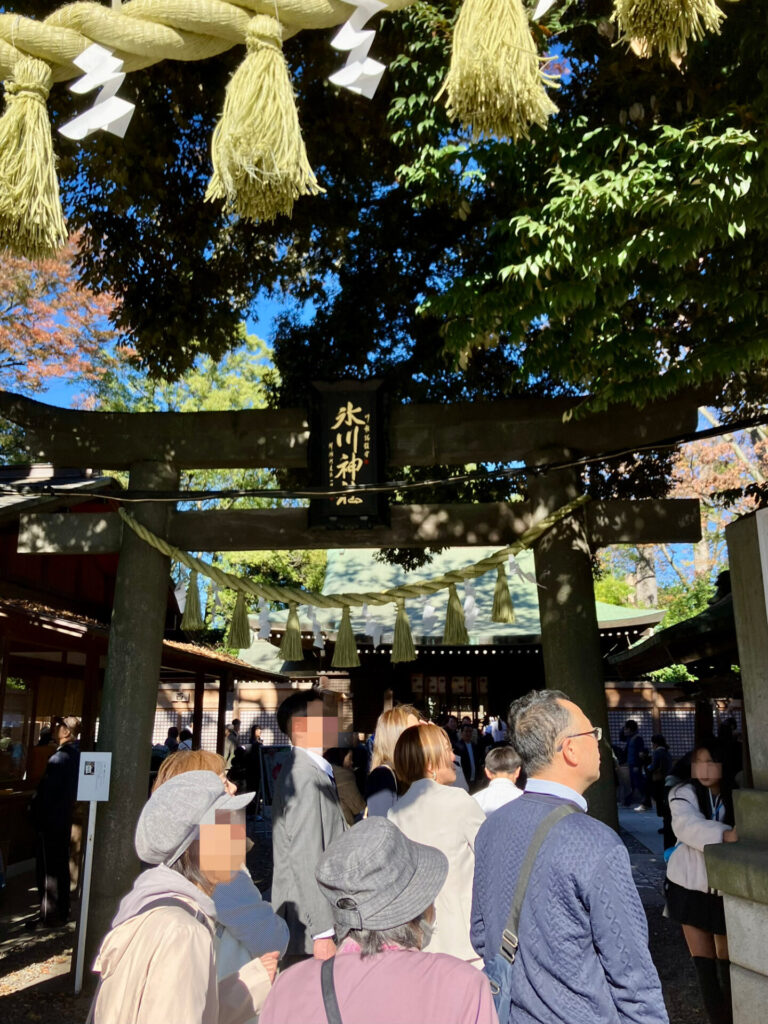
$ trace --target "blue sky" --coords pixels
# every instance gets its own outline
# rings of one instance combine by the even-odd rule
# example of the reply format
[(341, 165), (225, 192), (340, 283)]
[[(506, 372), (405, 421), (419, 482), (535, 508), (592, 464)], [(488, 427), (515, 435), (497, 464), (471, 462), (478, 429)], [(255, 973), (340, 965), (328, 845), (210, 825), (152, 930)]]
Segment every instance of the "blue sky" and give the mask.
[[(246, 321), (246, 329), (249, 334), (254, 334), (266, 341), (270, 340), (276, 318), (286, 308), (282, 301), (267, 296), (260, 299), (254, 306), (254, 315)], [(34, 397), (48, 404), (61, 407), (70, 407), (78, 394), (82, 393), (82, 385), (76, 382), (71, 382), (64, 378), (53, 378), (47, 390)]]

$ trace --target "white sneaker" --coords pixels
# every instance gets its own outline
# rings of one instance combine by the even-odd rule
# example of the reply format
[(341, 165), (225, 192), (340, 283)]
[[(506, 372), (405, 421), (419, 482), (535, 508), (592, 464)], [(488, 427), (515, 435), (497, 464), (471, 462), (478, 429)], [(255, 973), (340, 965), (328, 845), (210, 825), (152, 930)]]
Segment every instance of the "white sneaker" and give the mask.
[(646, 805), (640, 804), (632, 809), (636, 812), (645, 812), (650, 809), (645, 806)]

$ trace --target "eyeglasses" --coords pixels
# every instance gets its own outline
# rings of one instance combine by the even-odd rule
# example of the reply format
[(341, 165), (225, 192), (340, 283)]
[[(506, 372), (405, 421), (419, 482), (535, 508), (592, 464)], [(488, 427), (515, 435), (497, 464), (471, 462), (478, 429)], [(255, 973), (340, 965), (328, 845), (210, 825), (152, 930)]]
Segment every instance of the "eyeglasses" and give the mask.
[(593, 736), (598, 743), (602, 740), (602, 727), (594, 727), (593, 729), (575, 734), (570, 734), (564, 737), (562, 742), (558, 745), (557, 749), (558, 751), (562, 749), (564, 741), (570, 738), (576, 738), (582, 736)]

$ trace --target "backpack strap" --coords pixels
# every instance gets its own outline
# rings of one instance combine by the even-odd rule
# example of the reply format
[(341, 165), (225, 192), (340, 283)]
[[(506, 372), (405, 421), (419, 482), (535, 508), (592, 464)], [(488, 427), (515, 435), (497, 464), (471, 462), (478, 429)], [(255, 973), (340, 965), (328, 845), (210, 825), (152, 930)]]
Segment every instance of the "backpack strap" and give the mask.
[(333, 979), (333, 974), (335, 957), (332, 957), (322, 962), (321, 973), (321, 982), (323, 1002), (327, 1018), (328, 1024), (342, 1024), (342, 1020), (341, 1016)]
[(543, 843), (552, 828), (563, 818), (572, 813), (578, 813), (578, 808), (568, 803), (563, 803), (550, 812), (538, 825), (528, 849), (519, 874), (512, 903), (502, 938), (500, 953), (510, 964), (514, 962), (519, 944), (518, 932), (520, 915), (527, 888), (536, 858)]

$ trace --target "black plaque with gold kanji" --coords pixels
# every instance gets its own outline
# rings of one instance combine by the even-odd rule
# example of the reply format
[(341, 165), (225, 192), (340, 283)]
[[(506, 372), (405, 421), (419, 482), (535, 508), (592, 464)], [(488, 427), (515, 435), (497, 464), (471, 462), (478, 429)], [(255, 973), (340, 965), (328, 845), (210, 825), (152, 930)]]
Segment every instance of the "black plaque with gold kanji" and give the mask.
[(314, 499), (310, 502), (309, 526), (366, 528), (387, 522), (388, 504), (386, 494), (361, 490), (366, 485), (381, 484), (386, 461), (384, 447), (383, 412), (381, 381), (375, 380), (366, 382), (346, 381), (331, 383), (314, 383), (315, 398), (310, 426), (310, 463), (314, 484), (334, 494), (329, 497)]

